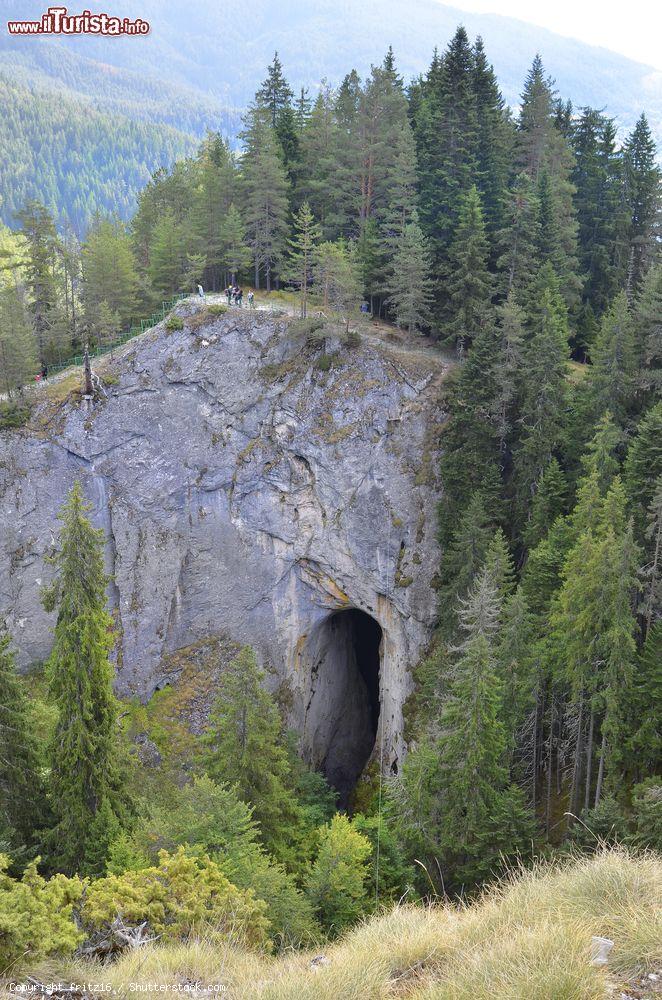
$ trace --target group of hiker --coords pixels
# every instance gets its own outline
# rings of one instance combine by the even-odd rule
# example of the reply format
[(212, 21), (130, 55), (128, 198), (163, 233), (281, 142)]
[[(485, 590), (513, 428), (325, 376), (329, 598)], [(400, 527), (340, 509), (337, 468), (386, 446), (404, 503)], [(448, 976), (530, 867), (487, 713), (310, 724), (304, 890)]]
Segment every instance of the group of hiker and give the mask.
[[(241, 308), (243, 305), (243, 289), (235, 283), (227, 287), (224, 292), (227, 299), (228, 305), (234, 305)], [(249, 290), (247, 297), (248, 307), (254, 310), (255, 306), (254, 294), (253, 290)], [(198, 297), (205, 300), (205, 293), (201, 284), (197, 284)]]
[[(240, 286), (236, 285), (229, 285), (225, 290), (228, 306), (233, 304), (241, 308), (243, 304), (243, 290)], [(247, 296), (248, 305), (250, 309), (255, 309), (254, 298), (254, 292), (250, 289)]]

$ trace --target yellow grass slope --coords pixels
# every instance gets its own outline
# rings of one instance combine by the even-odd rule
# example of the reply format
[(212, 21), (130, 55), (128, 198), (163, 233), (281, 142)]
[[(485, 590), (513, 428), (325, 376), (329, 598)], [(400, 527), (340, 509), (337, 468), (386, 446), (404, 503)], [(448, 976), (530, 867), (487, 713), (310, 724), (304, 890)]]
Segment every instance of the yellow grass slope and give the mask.
[[(128, 991), (128, 983), (170, 984), (192, 982), (224, 984), (225, 991), (216, 995), (249, 1000), (373, 1000), (398, 997), (430, 1000), (596, 1000), (615, 995), (635, 978), (662, 965), (662, 858), (655, 855), (632, 856), (623, 850), (613, 850), (563, 864), (522, 873), (467, 908), (402, 906), (368, 920), (337, 943), (321, 950), (325, 959), (314, 963), (314, 953), (297, 953), (270, 959), (203, 942), (133, 953), (109, 967), (77, 970), (86, 977), (112, 983), (119, 992)], [(610, 937), (615, 943), (606, 971), (590, 965), (591, 938), (595, 935)]]

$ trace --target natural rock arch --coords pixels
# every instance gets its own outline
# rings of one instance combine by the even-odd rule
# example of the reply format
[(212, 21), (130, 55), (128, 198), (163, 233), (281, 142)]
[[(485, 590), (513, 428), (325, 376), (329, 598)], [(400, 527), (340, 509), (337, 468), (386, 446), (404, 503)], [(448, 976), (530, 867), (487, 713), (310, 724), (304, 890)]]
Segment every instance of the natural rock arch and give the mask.
[(341, 804), (346, 804), (349, 796), (370, 758), (377, 738), (382, 697), (381, 684), (381, 663), (383, 651), (383, 635), (381, 626), (372, 616), (356, 608), (333, 612), (315, 627), (305, 641), (301, 654), (301, 666), (310, 680), (303, 729), (303, 745), (310, 762), (322, 771), (339, 794)]

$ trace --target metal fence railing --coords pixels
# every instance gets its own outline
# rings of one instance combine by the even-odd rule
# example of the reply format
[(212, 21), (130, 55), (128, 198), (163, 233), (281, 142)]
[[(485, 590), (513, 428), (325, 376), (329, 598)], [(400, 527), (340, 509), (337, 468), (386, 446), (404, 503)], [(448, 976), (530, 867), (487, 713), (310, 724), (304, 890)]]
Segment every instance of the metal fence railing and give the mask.
[[(168, 300), (163, 301), (160, 310), (155, 311), (149, 318), (141, 319), (139, 325), (134, 324), (114, 341), (90, 349), (89, 354), (90, 358), (96, 358), (110, 353), (123, 345), (146, 330), (162, 321), (170, 310), (179, 302), (190, 297), (188, 293), (181, 293)], [(78, 353), (62, 362), (48, 366), (48, 377), (60, 373), (68, 368), (83, 365), (84, 353)]]

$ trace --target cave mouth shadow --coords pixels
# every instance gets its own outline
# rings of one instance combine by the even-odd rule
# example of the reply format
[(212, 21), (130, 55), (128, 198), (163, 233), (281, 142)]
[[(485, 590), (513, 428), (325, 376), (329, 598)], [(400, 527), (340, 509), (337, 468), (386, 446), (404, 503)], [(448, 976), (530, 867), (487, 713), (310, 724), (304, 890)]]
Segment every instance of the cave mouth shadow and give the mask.
[(383, 634), (380, 624), (367, 613), (355, 608), (332, 612), (312, 633), (309, 640), (311, 679), (311, 694), (308, 710), (309, 731), (312, 739), (311, 751), (316, 764), (338, 793), (340, 807), (346, 807), (355, 786), (373, 752), (378, 731), (380, 711), (380, 674)]

